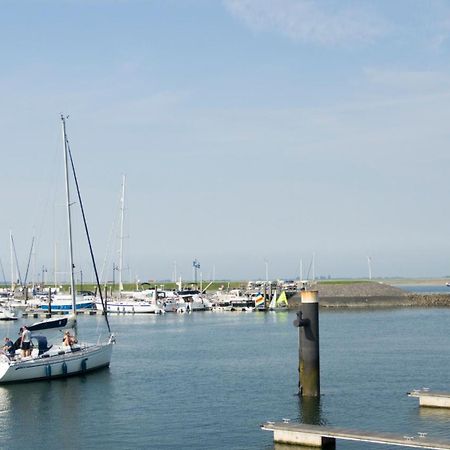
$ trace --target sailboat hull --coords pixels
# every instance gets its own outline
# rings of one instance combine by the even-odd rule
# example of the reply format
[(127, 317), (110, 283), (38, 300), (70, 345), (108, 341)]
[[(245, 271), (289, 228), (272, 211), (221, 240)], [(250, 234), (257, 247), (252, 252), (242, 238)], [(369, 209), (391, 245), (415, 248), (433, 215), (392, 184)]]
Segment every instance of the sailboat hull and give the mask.
[[(160, 314), (163, 312), (161, 308), (149, 302), (139, 301), (108, 301), (107, 306), (106, 304), (107, 313), (133, 313)], [(103, 307), (101, 303), (96, 303), (96, 308), (102, 311)]]
[(0, 360), (0, 384), (30, 381), (47, 379), (62, 378), (77, 375), (101, 369), (109, 366), (111, 359), (113, 342), (111, 341), (105, 344), (93, 345), (65, 351), (61, 350), (57, 352), (41, 355), (40, 357), (25, 359), (17, 361), (11, 361), (3, 354)]

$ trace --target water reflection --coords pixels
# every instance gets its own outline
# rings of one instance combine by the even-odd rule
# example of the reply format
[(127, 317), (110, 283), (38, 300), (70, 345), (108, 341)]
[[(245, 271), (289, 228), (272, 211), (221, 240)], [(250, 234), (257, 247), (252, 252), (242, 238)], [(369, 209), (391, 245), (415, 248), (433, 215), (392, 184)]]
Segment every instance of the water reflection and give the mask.
[[(303, 446), (290, 444), (274, 443), (273, 449), (276, 450), (316, 450), (319, 448), (317, 447)], [(324, 448), (326, 447), (321, 447)]]
[[(96, 385), (97, 394), (102, 398), (110, 398), (110, 371), (106, 369), (84, 376), (58, 380), (6, 385), (0, 388), (0, 434), (1, 440), (6, 449), (20, 448), (20, 441), (34, 442), (37, 446), (44, 443), (45, 433), (51, 431), (54, 438), (60, 441), (72, 433), (82, 433), (84, 428), (89, 427), (85, 409), (86, 391), (86, 384)], [(17, 435), (18, 427), (20, 428), (20, 439)], [(105, 409), (103, 416), (109, 413)]]
[[(285, 311), (280, 311), (258, 312), (258, 311), (252, 316), (256, 322), (272, 323), (274, 324), (287, 322), (289, 319), (289, 312)], [(228, 314), (235, 317), (238, 317), (238, 315), (235, 311)]]
[(0, 432), (1, 442), (4, 438), (5, 430), (11, 429), (12, 422), (9, 414), (11, 407), (11, 398), (8, 390), (4, 388), (0, 388)]
[(302, 423), (314, 425), (325, 425), (327, 422), (323, 415), (321, 398), (311, 397), (305, 397), (299, 396), (298, 407), (299, 405), (299, 422)]
[(419, 414), (420, 418), (429, 419), (435, 421), (443, 422), (448, 423), (450, 420), (450, 409), (443, 408), (427, 407), (421, 406), (419, 409)]
[(10, 399), (9, 392), (6, 388), (2, 387), (0, 387), (0, 414), (4, 414), (4, 413), (9, 411), (10, 407)]

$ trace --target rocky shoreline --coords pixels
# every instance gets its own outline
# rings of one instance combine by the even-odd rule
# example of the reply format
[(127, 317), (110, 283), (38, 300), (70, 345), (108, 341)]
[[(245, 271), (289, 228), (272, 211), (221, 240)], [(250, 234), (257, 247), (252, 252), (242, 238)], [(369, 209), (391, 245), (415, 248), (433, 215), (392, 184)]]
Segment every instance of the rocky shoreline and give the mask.
[[(359, 283), (354, 283), (338, 284), (330, 283), (318, 284), (311, 286), (311, 290), (317, 290), (319, 294), (319, 306), (325, 308), (387, 308), (410, 307), (450, 307), (450, 294), (444, 294), (440, 293), (432, 294), (408, 293), (398, 288), (383, 283), (375, 282), (364, 282)], [(298, 309), (300, 305), (300, 294), (298, 293), (288, 299), (289, 309)]]

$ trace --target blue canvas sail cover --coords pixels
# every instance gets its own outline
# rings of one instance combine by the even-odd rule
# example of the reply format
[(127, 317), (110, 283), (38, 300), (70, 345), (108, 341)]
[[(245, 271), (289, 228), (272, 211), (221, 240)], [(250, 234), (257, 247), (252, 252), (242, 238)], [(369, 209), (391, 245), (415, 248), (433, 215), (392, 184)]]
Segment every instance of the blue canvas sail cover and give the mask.
[(27, 326), (28, 330), (33, 331), (53, 329), (57, 329), (72, 328), (73, 326), (73, 318), (69, 316), (59, 318), (53, 318), (47, 319), (43, 321), (35, 323), (31, 325)]

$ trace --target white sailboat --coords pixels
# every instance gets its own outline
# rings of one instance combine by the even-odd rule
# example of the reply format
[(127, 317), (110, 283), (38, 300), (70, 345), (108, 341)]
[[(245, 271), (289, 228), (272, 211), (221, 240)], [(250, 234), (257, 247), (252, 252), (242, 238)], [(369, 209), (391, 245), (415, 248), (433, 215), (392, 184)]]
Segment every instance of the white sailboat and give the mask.
[[(120, 292), (120, 297), (113, 300), (108, 300), (105, 306), (108, 313), (114, 313), (125, 314), (129, 313), (134, 314), (161, 314), (165, 312), (157, 303), (155, 299), (155, 290), (144, 290), (146, 291), (130, 292), (126, 292), (124, 291)], [(97, 308), (101, 308), (101, 303), (98, 299), (96, 304)]]
[[(35, 345), (30, 356), (22, 357), (16, 353), (13, 357), (0, 353), (0, 383), (6, 383), (65, 377), (84, 373), (110, 366), (114, 337), (110, 330), (106, 312), (104, 316), (108, 329), (109, 335), (105, 342), (90, 343), (84, 342), (77, 342), (77, 327), (76, 314), (69, 317), (50, 319), (27, 327), (31, 333), (31, 340)], [(70, 264), (70, 275), (72, 299), (72, 311), (76, 310), (76, 293), (74, 279), (71, 214), (71, 204), (69, 185), (69, 160), (71, 166), (73, 177), (77, 190), (78, 198), (86, 231), (87, 227), (85, 216), (66, 132), (65, 119), (61, 115), (64, 145), (65, 176)], [(65, 345), (61, 343), (61, 333), (58, 337), (59, 343), (50, 343), (46, 336), (40, 335), (44, 329), (49, 335), (51, 330), (60, 330), (72, 325), (76, 342), (71, 345)], [(86, 233), (96, 276), (98, 285), (98, 276), (92, 252), (92, 248), (88, 232)]]
[(269, 311), (286, 311), (288, 308), (288, 303), (286, 294), (285, 290), (284, 292), (283, 290), (277, 299), (277, 292), (275, 291), (273, 295), (272, 299), (269, 305)]
[[(125, 192), (125, 175), (123, 175), (121, 192), (120, 209), (121, 214), (120, 219), (120, 235), (119, 258), (119, 265), (117, 269), (119, 276), (119, 286), (118, 297), (108, 299), (105, 306), (108, 313), (128, 314), (143, 313), (150, 313), (159, 314), (165, 312), (156, 304), (156, 300), (152, 300), (153, 291), (152, 290), (148, 296), (147, 292), (143, 293), (135, 292), (124, 292), (122, 276), (123, 276), (123, 253), (124, 231)], [(103, 309), (104, 305), (101, 299), (97, 298), (95, 302), (97, 309)]]

